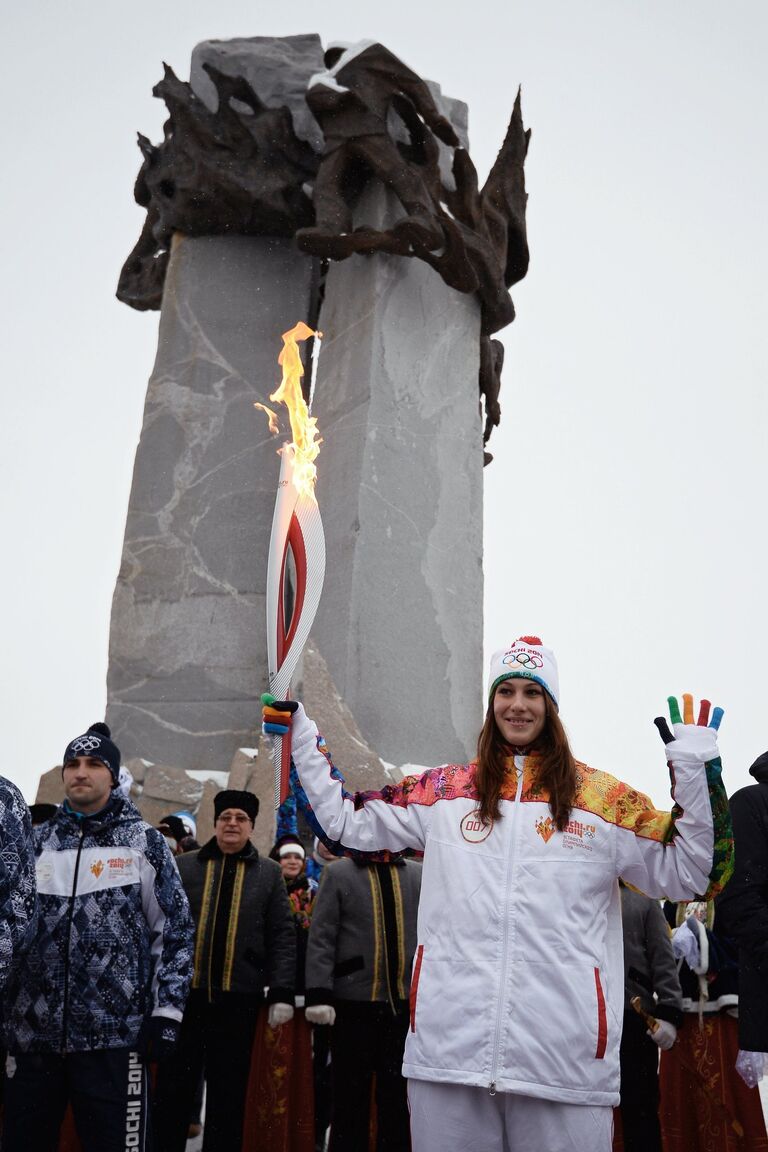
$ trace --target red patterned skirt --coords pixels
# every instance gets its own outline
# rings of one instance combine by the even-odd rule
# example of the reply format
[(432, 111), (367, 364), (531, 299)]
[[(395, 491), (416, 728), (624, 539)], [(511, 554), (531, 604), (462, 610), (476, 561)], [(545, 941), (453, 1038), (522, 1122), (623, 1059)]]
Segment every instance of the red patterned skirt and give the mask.
[(311, 1038), (311, 1028), (306, 1021), (303, 1009), (296, 1009), (293, 1019), (279, 1028), (271, 1029), (267, 1024), (267, 1009), (260, 1012), (254, 1040), (254, 1048), (246, 1100), (242, 1152), (262, 1152), (266, 1147), (272, 1152), (314, 1152), (314, 1103)]
[(749, 1089), (735, 1070), (738, 1047), (738, 1021), (727, 1014), (704, 1015), (701, 1030), (696, 1016), (688, 1014), (673, 1049), (661, 1053), (660, 1074), (660, 1117), (664, 1152), (768, 1152), (768, 1141), (758, 1088)]

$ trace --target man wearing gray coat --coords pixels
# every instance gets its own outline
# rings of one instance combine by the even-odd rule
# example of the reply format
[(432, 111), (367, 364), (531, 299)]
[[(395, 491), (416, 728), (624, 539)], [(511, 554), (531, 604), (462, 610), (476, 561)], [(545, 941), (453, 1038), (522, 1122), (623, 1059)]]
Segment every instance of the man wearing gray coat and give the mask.
[(367, 1147), (370, 1117), (371, 1080), (375, 1074), (377, 1121), (377, 1152), (410, 1152), (410, 1140), (406, 1084), (401, 1069), (409, 1018), (410, 975), (417, 940), (416, 927), (422, 865), (411, 860), (388, 863), (366, 863), (344, 858), (327, 870), (315, 900), (306, 961), (306, 1019), (313, 1024), (331, 1024), (331, 1064), (333, 1091), (330, 1152), (356, 1152)]
[[(624, 945), (625, 1007), (620, 1054), (621, 1086), (621, 1111), (625, 1152), (661, 1152), (661, 1137), (658, 1113), (659, 1100), (658, 1077), (659, 1050), (671, 1048), (683, 1021), (681, 989), (668, 926), (659, 902), (621, 884), (622, 921)], [(657, 1021), (658, 1027), (651, 1033), (645, 1020), (630, 1006), (633, 997), (639, 997), (643, 1010)]]

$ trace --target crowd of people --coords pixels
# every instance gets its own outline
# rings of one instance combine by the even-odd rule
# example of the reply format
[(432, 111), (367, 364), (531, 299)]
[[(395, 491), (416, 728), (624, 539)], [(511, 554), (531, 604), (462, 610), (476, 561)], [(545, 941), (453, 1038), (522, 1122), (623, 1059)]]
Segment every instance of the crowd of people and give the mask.
[(472, 764), (444, 765), (372, 793), (349, 794), (317, 728), (297, 702), (264, 698), (263, 730), (292, 741), (292, 791), (267, 858), (251, 842), (260, 802), (250, 792), (226, 789), (214, 798), (214, 836), (201, 846), (190, 813), (170, 813), (156, 829), (142, 820), (121, 779), (120, 754), (106, 725), (95, 724), (68, 743), (62, 762), (63, 803), (30, 813), (14, 784), (0, 780), (0, 977), (6, 1057), (2, 1101), (2, 1148), (7, 1152), (106, 1152), (128, 1149), (181, 1152), (202, 1127), (204, 1152), (501, 1152), (623, 1149), (627, 1152), (768, 1152), (758, 1088), (768, 1051), (764, 964), (768, 963), (768, 754), (752, 766), (756, 783), (727, 800), (716, 741), (722, 710), (669, 698), (670, 720), (656, 719), (671, 777), (673, 808), (662, 812), (633, 787), (574, 759), (560, 716), (556, 657), (537, 637), (523, 637), (492, 656), (486, 716)]

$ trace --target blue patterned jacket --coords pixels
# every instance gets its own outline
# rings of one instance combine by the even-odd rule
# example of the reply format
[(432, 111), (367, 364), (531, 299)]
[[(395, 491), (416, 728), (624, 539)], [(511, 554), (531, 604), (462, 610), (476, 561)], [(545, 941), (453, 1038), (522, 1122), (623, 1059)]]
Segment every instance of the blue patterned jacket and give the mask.
[(161, 834), (143, 821), (133, 803), (114, 794), (107, 807), (93, 816), (79, 818), (65, 807), (53, 818), (35, 831), (39, 921), (22, 971), (9, 998), (9, 1051), (69, 1052), (134, 1047), (143, 1019), (155, 1014), (181, 1021), (192, 972), (193, 922), (174, 860)]
[(18, 964), (33, 929), (36, 895), (33, 837), (29, 810), (18, 788), (5, 778), (0, 777), (0, 992), (4, 992), (10, 981), (14, 967)]

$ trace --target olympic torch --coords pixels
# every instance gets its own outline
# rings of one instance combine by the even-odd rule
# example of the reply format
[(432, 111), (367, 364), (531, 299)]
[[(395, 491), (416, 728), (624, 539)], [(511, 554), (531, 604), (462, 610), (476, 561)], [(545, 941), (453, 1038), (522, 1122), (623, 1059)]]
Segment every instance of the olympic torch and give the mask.
[[(314, 490), (316, 471), (314, 462), (320, 445), (315, 419), (311, 417), (301, 389), (301, 379), (304, 373), (297, 342), (315, 336), (315, 364), (320, 336), (301, 322), (282, 336), (284, 346), (278, 359), (283, 371), (282, 384), (269, 398), (288, 406), (293, 441), (284, 443), (280, 451), (281, 461), (268, 556), (266, 599), (267, 642), (270, 691), (277, 700), (289, 697), (291, 681), (308, 636), (320, 601), (325, 571), (325, 542), (321, 518)], [(275, 809), (280, 806), (288, 794), (291, 750), (290, 734), (274, 737)]]

